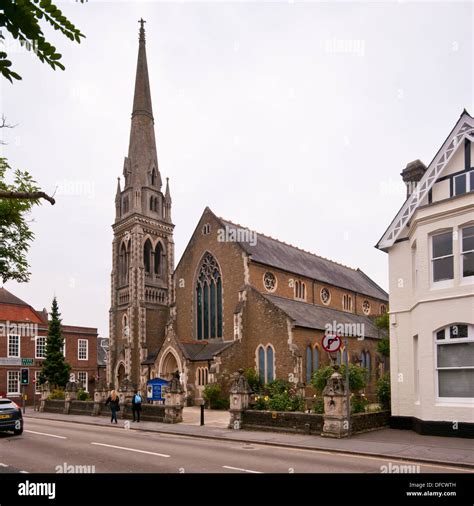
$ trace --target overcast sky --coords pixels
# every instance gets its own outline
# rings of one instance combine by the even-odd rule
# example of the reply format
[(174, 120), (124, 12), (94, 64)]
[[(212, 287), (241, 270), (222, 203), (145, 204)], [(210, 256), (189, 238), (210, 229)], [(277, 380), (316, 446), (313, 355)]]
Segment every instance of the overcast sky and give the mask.
[(387, 290), (387, 255), (373, 248), (404, 200), (405, 192), (399, 175), (407, 162), (419, 158), (428, 165), (465, 107), (473, 114), (473, 7), (472, 3), (408, 2), (379, 3), (291, 2), (89, 2), (60, 2), (59, 7), (88, 37), (78, 46), (48, 28), (47, 34), (63, 56), (66, 71), (54, 71), (7, 40), (7, 49), (23, 82), (0, 81), (1, 110), (16, 128), (5, 135), (9, 143), (2, 151), (14, 167), (29, 170), (44, 190), (57, 196), (57, 205), (44, 204), (31, 214), (36, 237), (29, 254), (32, 274), (29, 284), (6, 283), (5, 287), (37, 308), (49, 307), (53, 296), (57, 295), (64, 323), (97, 327), (101, 335), (108, 336), (112, 229), (117, 175), (121, 176), (128, 143), (138, 42), (138, 18), (146, 19), (147, 52), (161, 175), (170, 178), (177, 263), (206, 205), (225, 218), (352, 267), (359, 267)]

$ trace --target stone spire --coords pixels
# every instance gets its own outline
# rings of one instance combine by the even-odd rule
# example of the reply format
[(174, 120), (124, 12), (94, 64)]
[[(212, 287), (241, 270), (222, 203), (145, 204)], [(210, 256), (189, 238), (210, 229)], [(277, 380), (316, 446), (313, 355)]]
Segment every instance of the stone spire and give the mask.
[(167, 221), (171, 222), (171, 206), (172, 202), (169, 185), (169, 179), (167, 176), (166, 181), (166, 186), (164, 202), (165, 212), (165, 219), (167, 219)]
[(116, 212), (116, 220), (120, 218), (121, 216), (121, 194), (120, 179), (118, 176), (117, 181), (117, 187), (115, 200)]
[(139, 45), (132, 115), (128, 159), (131, 171), (131, 175), (125, 186), (156, 186), (160, 191), (162, 184), (158, 166), (151, 96), (146, 54), (145, 32), (144, 25), (145, 21), (140, 19)]

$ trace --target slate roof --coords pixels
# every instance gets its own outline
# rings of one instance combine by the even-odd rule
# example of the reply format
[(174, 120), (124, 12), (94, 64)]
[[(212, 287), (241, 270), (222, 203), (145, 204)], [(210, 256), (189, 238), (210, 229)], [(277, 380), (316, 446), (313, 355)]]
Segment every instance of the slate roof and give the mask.
[(313, 329), (321, 330), (325, 330), (328, 323), (333, 324), (334, 320), (338, 324), (364, 324), (364, 337), (379, 338), (384, 334), (375, 326), (371, 318), (362, 315), (358, 315), (330, 308), (293, 300), (272, 295), (266, 295), (262, 295), (283, 311), (294, 320), (297, 326)]
[[(388, 294), (361, 270), (348, 267), (264, 235), (257, 232), (257, 238), (255, 246), (248, 242), (239, 242), (240, 246), (250, 255), (253, 261), (294, 273), (311, 279), (354, 291), (361, 294), (388, 301)], [(220, 218), (223, 225), (229, 228), (245, 230), (242, 226)]]
[(2, 287), (0, 287), (0, 304), (11, 304), (29, 306), (26, 302), (20, 299)]
[(108, 338), (98, 337), (97, 340), (97, 362), (98, 366), (106, 366), (109, 346), (109, 340)]
[(192, 361), (201, 361), (210, 360), (216, 355), (217, 355), (227, 348), (233, 345), (234, 341), (229, 342), (207, 343), (198, 342), (194, 343), (185, 343), (178, 341), (178, 343), (182, 350), (186, 358)]

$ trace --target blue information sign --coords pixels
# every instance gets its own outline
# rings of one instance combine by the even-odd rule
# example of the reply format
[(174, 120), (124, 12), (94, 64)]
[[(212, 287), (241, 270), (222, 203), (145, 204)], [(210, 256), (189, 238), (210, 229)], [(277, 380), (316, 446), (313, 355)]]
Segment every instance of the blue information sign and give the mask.
[(159, 378), (155, 378), (148, 381), (147, 384), (147, 400), (152, 401), (164, 401), (164, 395), (163, 388), (168, 385), (169, 381)]

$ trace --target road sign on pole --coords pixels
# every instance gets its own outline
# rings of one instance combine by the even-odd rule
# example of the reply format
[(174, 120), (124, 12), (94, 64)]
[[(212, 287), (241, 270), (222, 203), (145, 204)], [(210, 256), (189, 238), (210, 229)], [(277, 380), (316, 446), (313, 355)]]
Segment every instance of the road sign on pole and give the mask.
[(342, 344), (341, 338), (339, 336), (335, 335), (330, 335), (326, 334), (323, 338), (322, 341), (322, 345), (325, 350), (329, 353), (333, 353), (338, 351), (340, 348)]

